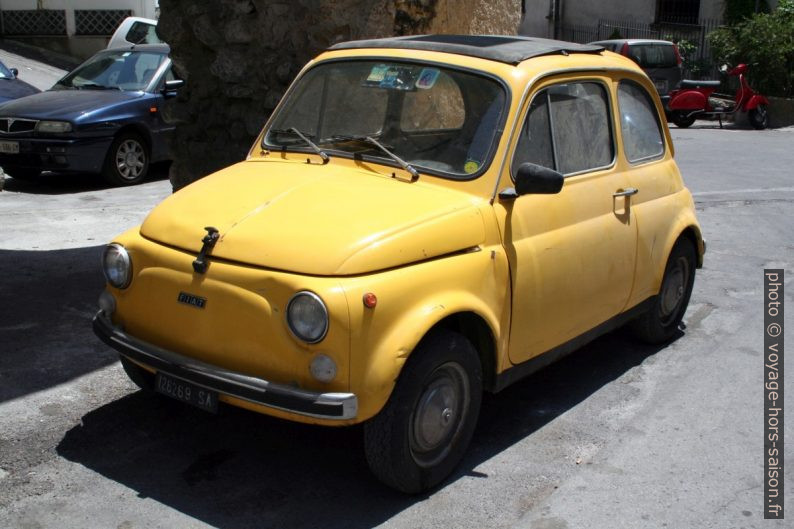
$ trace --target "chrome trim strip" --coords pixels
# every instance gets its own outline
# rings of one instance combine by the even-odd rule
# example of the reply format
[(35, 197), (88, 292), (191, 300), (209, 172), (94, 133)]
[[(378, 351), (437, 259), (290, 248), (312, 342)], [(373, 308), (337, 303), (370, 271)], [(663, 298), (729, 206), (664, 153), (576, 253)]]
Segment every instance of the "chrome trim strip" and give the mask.
[(103, 311), (99, 311), (94, 318), (93, 327), (97, 336), (124, 356), (172, 376), (223, 394), (261, 405), (301, 415), (330, 420), (343, 420), (352, 419), (357, 416), (357, 396), (352, 393), (331, 392), (327, 393), (318, 393), (271, 382), (264, 379), (235, 372), (193, 359), (146, 342), (129, 335), (119, 328), (114, 326), (109, 318)]

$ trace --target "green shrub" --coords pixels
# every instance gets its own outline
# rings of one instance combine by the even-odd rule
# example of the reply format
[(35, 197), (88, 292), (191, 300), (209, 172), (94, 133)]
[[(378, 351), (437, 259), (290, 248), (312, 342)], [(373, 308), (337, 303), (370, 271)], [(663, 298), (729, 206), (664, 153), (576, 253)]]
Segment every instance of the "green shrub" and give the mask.
[(712, 54), (717, 64), (726, 63), (733, 65), (746, 62), (750, 67), (748, 74), (751, 84), (764, 95), (794, 96), (794, 0), (780, 0), (777, 9), (769, 14), (756, 14), (735, 25), (721, 28), (710, 33), (707, 37), (712, 49)]

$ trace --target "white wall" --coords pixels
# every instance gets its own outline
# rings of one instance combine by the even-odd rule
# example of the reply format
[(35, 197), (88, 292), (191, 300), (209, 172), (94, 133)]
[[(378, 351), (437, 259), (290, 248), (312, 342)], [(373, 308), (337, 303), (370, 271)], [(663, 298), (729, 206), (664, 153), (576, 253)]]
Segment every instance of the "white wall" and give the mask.
[(156, 10), (159, 0), (0, 0), (0, 10), (4, 11), (13, 10), (29, 10), (42, 9), (65, 10), (67, 30), (69, 37), (75, 34), (74, 10), (93, 9), (103, 9), (116, 10), (127, 9), (132, 10), (134, 16), (139, 16), (149, 18), (156, 18)]

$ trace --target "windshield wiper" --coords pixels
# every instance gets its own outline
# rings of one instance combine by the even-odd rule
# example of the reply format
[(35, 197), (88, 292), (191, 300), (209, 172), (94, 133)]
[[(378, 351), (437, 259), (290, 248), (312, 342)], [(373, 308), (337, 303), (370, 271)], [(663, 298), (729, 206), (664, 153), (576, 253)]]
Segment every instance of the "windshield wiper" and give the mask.
[(270, 132), (278, 134), (295, 134), (308, 145), (316, 154), (320, 156), (324, 164), (328, 163), (329, 157), (320, 147), (295, 127), (291, 127), (288, 129), (270, 129)]
[(102, 85), (94, 83), (86, 83), (75, 86), (79, 89), (88, 88), (88, 89), (109, 90), (117, 90), (121, 91), (122, 89), (116, 86), (110, 86)]
[(359, 141), (368, 143), (376, 147), (395, 161), (406, 171), (411, 175), (413, 182), (419, 178), (419, 172), (411, 165), (398, 156), (385, 146), (371, 136), (334, 135), (330, 139), (333, 141)]

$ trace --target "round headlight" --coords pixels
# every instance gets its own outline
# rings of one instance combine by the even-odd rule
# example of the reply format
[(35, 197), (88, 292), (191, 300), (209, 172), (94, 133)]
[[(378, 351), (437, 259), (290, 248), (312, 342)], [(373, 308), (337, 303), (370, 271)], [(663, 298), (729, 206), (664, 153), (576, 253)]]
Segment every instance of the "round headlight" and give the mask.
[(125, 248), (119, 244), (114, 243), (107, 246), (104, 251), (102, 259), (103, 272), (108, 283), (114, 287), (119, 289), (126, 288), (130, 282), (132, 273), (131, 258)]
[(303, 291), (295, 294), (290, 300), (287, 306), (287, 322), (290, 330), (299, 339), (308, 343), (317, 343), (323, 339), (328, 329), (328, 313), (323, 301), (313, 292)]

